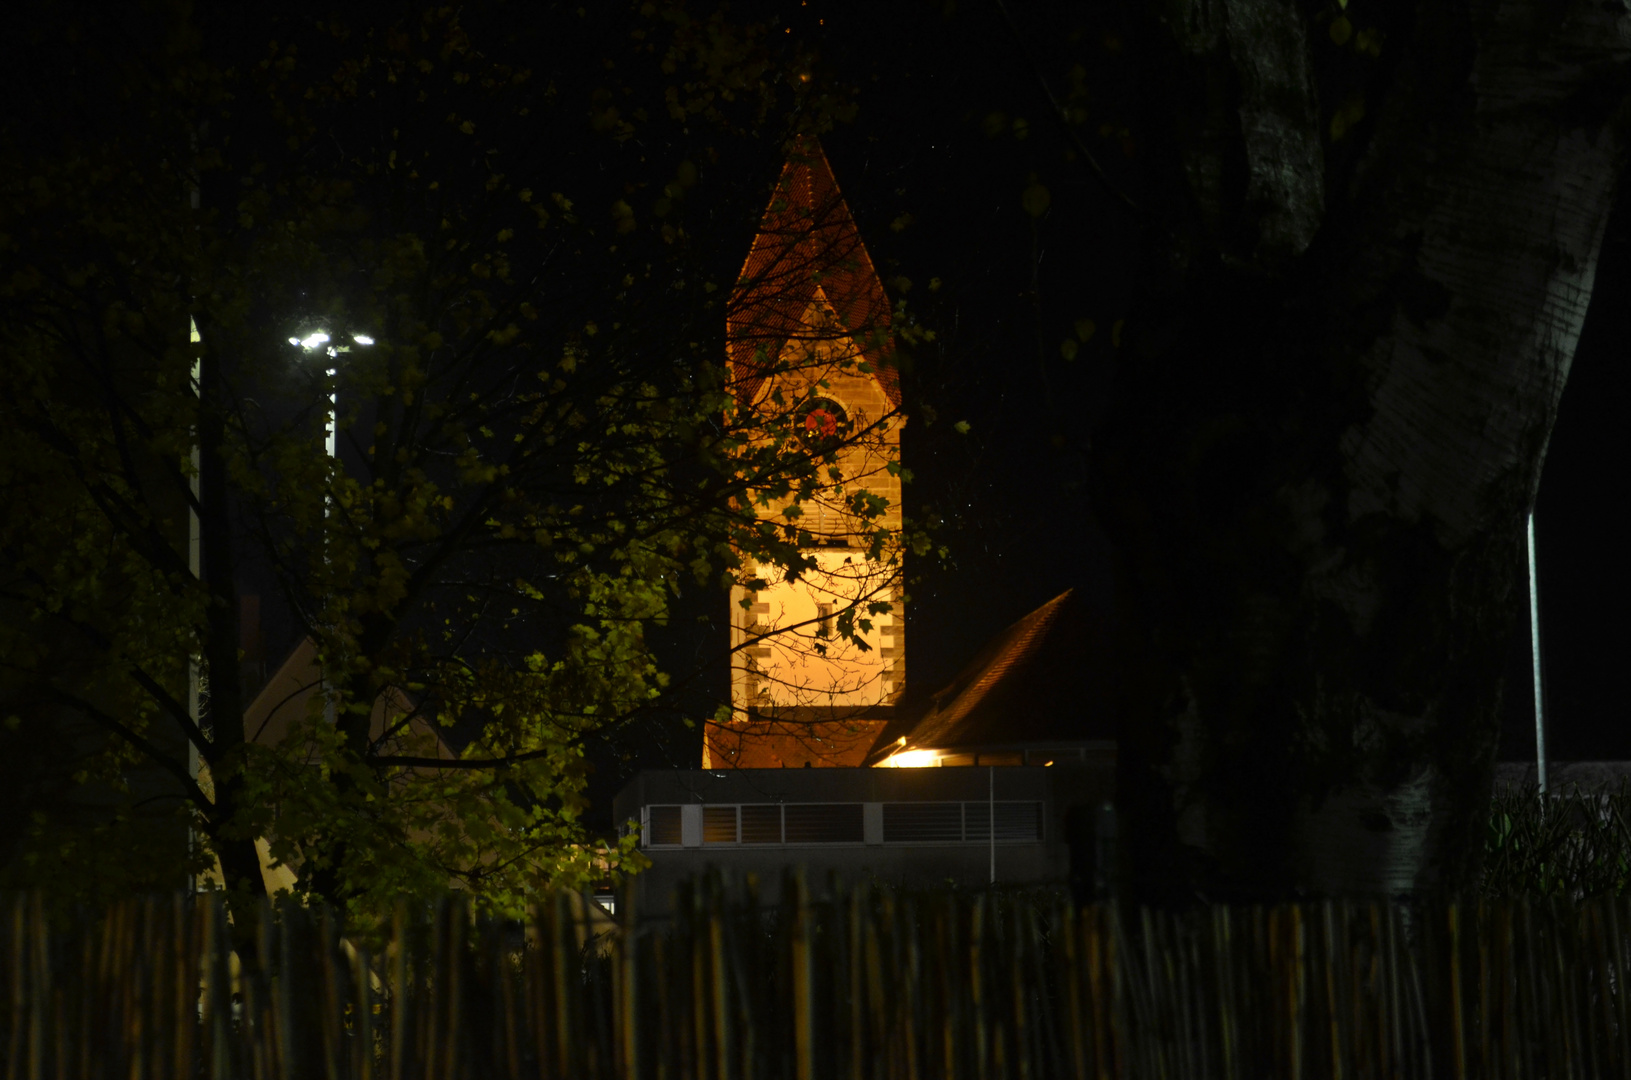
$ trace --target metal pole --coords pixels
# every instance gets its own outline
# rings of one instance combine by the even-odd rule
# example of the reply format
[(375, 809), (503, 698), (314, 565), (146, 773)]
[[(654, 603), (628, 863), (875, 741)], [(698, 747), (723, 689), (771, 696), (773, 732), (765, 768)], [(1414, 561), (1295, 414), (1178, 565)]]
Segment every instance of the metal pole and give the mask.
[[(332, 381), (337, 376), (337, 368), (329, 367), (326, 372), (330, 380), (329, 408), (325, 417), (325, 450), (332, 463), (337, 459), (337, 388)], [(326, 677), (322, 680), (320, 690), (324, 697), (324, 722), (332, 727), (336, 716), (335, 704), (329, 683)], [(328, 493), (325, 497), (324, 515), (326, 527), (332, 504), (332, 495)], [(326, 534), (323, 541), (325, 546), (324, 561), (328, 563), (327, 540)], [(332, 346), (329, 350), (331, 357), (336, 351)]]
[(1545, 794), (1548, 789), (1541, 654), (1541, 631), (1539, 613), (1534, 514), (1532, 509), (1527, 518), (1527, 554), (1531, 632), (1536, 754), (1538, 786), (1541, 793)]
[[(196, 509), (201, 498), (200, 468), (201, 464), (200, 428), (195, 424), (190, 458), (192, 469), (189, 485), (192, 501), (188, 513), (188, 563), (190, 572), (196, 581), (201, 579), (201, 523)], [(195, 729), (201, 732), (202, 686), (202, 656), (196, 652), (189, 657), (188, 712)], [(189, 315), (189, 339), (193, 354), (190, 375), (201, 418), (203, 406), (201, 377), (202, 373), (201, 336), (194, 317)], [(196, 783), (202, 770), (201, 748), (189, 737), (188, 748), (188, 774)], [(190, 210), (197, 211), (201, 206), (201, 191), (196, 183), (190, 186), (188, 199)], [(197, 830), (189, 827), (189, 849), (196, 852), (200, 844)], [(200, 891), (199, 876), (190, 876), (190, 891)], [(196, 131), (191, 141), (196, 152)]]
[[(331, 382), (331, 391), (329, 395), (329, 401), (330, 407), (326, 414), (325, 431), (325, 447), (327, 455), (332, 459), (337, 456), (336, 412), (337, 408), (337, 389)], [(332, 380), (337, 376), (337, 368), (327, 368), (327, 375)], [(328, 503), (325, 503), (325, 516), (327, 516)]]
[(988, 830), (990, 861), (990, 884), (994, 886), (996, 879), (995, 823), (994, 802), (994, 766), (988, 766), (989, 780), (988, 807)]
[[(191, 575), (197, 580), (201, 578), (201, 526), (196, 507), (201, 496), (200, 474), (201, 462), (198, 428), (195, 427), (191, 455), (192, 474), (189, 483), (193, 501), (188, 510), (188, 564)], [(196, 729), (201, 723), (201, 656), (195, 652), (189, 657), (188, 714)], [(191, 368), (191, 382), (201, 410), (201, 336), (194, 319), (190, 318), (190, 340), (194, 353)], [(190, 738), (188, 744), (188, 768), (190, 777), (196, 782), (200, 774), (201, 758), (200, 747)], [(196, 850), (199, 842), (196, 830), (189, 829), (190, 846)], [(197, 208), (197, 189), (192, 196), (193, 208)], [(198, 890), (198, 879), (194, 877), (191, 889)]]

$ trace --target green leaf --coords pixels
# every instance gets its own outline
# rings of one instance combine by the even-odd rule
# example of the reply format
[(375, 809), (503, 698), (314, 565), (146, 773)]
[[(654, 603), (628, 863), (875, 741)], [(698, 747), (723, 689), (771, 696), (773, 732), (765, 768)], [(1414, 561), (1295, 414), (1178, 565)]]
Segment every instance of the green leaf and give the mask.
[(1353, 32), (1352, 23), (1343, 15), (1334, 21), (1329, 28), (1330, 39), (1338, 46), (1343, 46), (1348, 42)]

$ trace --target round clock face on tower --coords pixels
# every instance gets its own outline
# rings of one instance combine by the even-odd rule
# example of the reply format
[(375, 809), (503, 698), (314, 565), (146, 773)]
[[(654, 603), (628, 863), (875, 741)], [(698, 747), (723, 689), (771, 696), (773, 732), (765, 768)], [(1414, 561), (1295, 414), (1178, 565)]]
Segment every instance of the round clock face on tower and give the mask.
[(851, 423), (847, 413), (841, 405), (829, 398), (814, 398), (802, 404), (795, 418), (795, 428), (799, 436), (812, 451), (821, 452), (846, 440), (851, 432)]

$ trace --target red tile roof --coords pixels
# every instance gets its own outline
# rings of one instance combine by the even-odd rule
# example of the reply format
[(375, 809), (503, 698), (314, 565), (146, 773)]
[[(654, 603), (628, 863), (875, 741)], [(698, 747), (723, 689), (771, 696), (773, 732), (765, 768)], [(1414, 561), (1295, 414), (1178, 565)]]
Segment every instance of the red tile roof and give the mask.
[(704, 737), (707, 741), (713, 769), (738, 768), (829, 767), (855, 767), (861, 765), (886, 721), (879, 719), (855, 718), (835, 720), (797, 721), (757, 720), (719, 724), (710, 721), (705, 723)]
[(888, 300), (818, 140), (800, 136), (783, 169), (733, 293), (727, 321), (727, 344), (739, 400), (751, 400), (789, 339), (802, 330), (802, 318), (819, 285), (848, 334), (855, 339), (892, 406), (899, 407), (900, 399)]

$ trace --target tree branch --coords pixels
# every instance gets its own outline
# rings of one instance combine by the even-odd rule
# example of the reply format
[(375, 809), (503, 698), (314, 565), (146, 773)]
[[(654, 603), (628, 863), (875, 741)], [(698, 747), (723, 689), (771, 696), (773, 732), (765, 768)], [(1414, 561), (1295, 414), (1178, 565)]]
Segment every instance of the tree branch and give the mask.
[(82, 712), (138, 749), (150, 760), (180, 781), (186, 797), (207, 815), (215, 806), (199, 786), (196, 780), (185, 767), (175, 761), (149, 740), (115, 717), (76, 695), (53, 686), (48, 688), (49, 695), (62, 703)]

